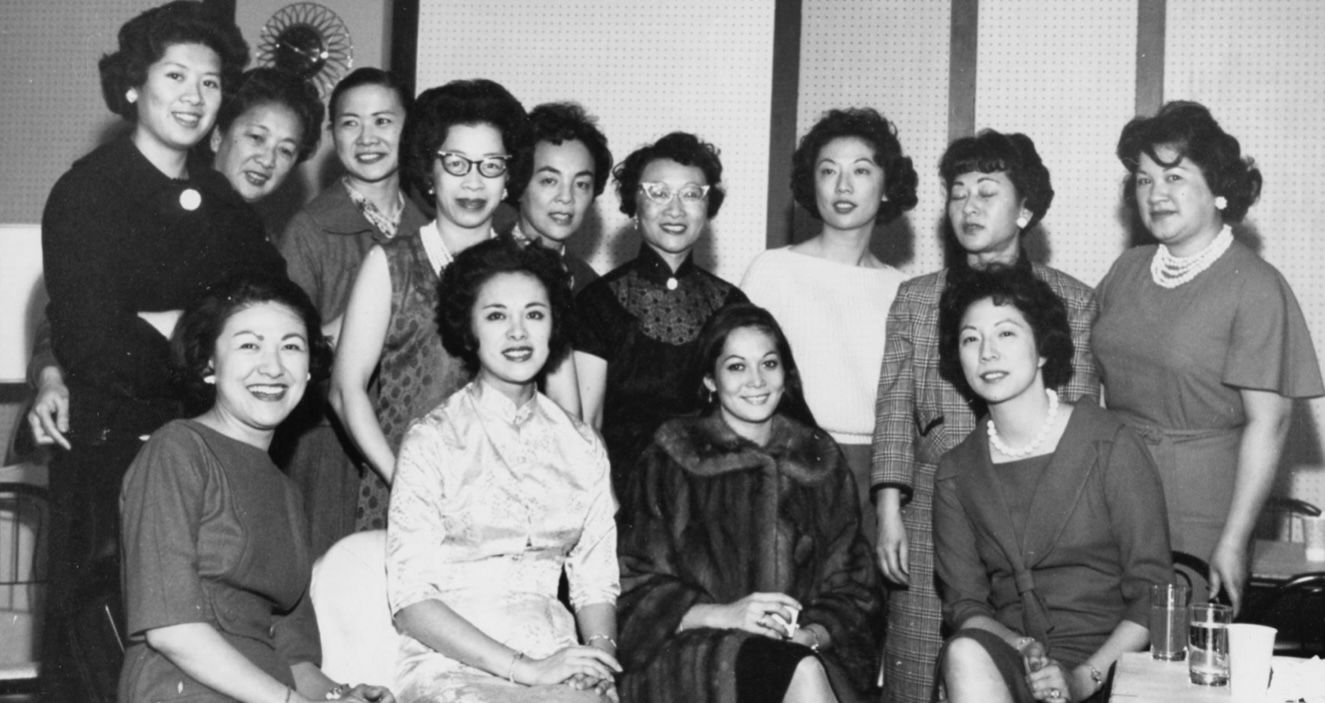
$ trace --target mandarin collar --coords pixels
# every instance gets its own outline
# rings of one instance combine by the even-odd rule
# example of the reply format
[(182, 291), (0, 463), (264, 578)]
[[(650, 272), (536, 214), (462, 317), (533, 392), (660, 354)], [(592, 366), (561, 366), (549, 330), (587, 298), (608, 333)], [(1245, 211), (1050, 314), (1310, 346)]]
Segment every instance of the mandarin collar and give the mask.
[(484, 414), (497, 419), (510, 426), (519, 426), (527, 422), (532, 416), (537, 405), (538, 392), (535, 392), (526, 403), (518, 405), (503, 393), (476, 378), (467, 387), (475, 406)]
[(665, 287), (667, 280), (674, 277), (679, 281), (683, 281), (697, 274), (699, 269), (693, 262), (693, 250), (687, 253), (685, 259), (674, 273), (670, 267), (653, 248), (646, 244), (642, 244), (638, 255), (635, 261), (635, 268), (644, 279), (658, 284)]

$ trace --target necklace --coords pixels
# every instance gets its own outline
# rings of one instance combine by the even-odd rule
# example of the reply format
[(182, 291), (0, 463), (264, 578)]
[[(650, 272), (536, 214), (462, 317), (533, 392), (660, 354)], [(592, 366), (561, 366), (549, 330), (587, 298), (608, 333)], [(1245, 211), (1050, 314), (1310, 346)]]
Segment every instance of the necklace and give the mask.
[(1163, 244), (1158, 245), (1150, 266), (1151, 279), (1158, 285), (1167, 289), (1173, 289), (1190, 281), (1213, 264), (1231, 246), (1233, 239), (1231, 226), (1226, 224), (1219, 233), (1203, 251), (1189, 257), (1178, 257), (1172, 254), (1167, 246)]
[(1021, 458), (1030, 456), (1040, 448), (1054, 424), (1059, 410), (1059, 395), (1052, 389), (1046, 389), (1045, 391), (1049, 406), (1045, 419), (1032, 441), (1023, 448), (1014, 450), (1006, 445), (999, 435), (992, 417), (987, 424), (987, 433), (990, 444), (996, 451), (1005, 456), (1012, 458)]

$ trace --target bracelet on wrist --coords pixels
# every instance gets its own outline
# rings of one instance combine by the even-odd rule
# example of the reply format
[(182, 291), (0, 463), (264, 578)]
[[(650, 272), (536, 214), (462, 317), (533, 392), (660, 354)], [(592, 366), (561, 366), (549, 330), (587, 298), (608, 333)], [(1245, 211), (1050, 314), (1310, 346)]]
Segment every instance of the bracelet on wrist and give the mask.
[(345, 683), (338, 683), (325, 694), (325, 700), (331, 701), (340, 699), (351, 690), (352, 686)]
[(617, 642), (609, 635), (600, 633), (589, 636), (586, 641), (586, 644), (590, 645), (594, 642), (600, 640), (608, 642), (615, 650), (617, 647)]
[(1087, 662), (1086, 665), (1088, 667), (1090, 679), (1094, 684), (1094, 690), (1097, 691), (1103, 687), (1105, 682), (1105, 675), (1091, 663)]
[(809, 646), (812, 652), (819, 653), (821, 645), (821, 640), (815, 629), (809, 626), (800, 629), (805, 632), (812, 638), (812, 642)]
[(1034, 637), (1024, 636), (1024, 637), (1017, 638), (1013, 644), (1014, 649), (1020, 654), (1027, 646), (1037, 641)]
[(511, 659), (508, 669), (508, 673), (507, 677), (509, 682), (513, 684), (516, 683), (514, 676), (514, 671), (516, 666), (519, 661), (523, 660), (526, 656), (523, 651), (515, 651)]

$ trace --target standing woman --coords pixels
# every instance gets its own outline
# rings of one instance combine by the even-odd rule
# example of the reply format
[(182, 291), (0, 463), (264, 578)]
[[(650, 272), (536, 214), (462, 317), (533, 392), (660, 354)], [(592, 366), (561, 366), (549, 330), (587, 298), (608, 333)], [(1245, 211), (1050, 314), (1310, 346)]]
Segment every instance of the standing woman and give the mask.
[(1116, 153), (1129, 172), (1123, 197), (1158, 243), (1125, 251), (1099, 285), (1100, 317), (1090, 338), (1100, 366), (1109, 407), (1142, 432), (1154, 456), (1164, 483), (1173, 548), (1209, 561), (1211, 596), (1223, 590), (1237, 611), (1246, 585), (1251, 531), (1273, 483), (1288, 427), (1292, 399), (1324, 394), (1316, 354), (1295, 296), (1278, 271), (1232, 237), (1231, 224), (1240, 222), (1260, 192), (1261, 174), (1241, 153), (1238, 141), (1221, 129), (1204, 105), (1173, 101), (1152, 118), (1135, 118), (1122, 131)]
[[(329, 397), (336, 414), (373, 470), (363, 472), (356, 516), (356, 530), (385, 528), (390, 483), (394, 475), (396, 454), (407, 426), (466, 383), (462, 362), (444, 350), (435, 321), (440, 274), (459, 252), (494, 236), (492, 219), (500, 202), (509, 195), (508, 170), (527, 156), (527, 115), (519, 102), (502, 86), (487, 79), (454, 81), (421, 94), (409, 112), (402, 138), (402, 162), (409, 187), (432, 198), (437, 219), (421, 227), (416, 235), (399, 237), (373, 247), (364, 259), (346, 304)], [(368, 391), (375, 374), (379, 388), (375, 399)]]
[(133, 123), (127, 135), (102, 146), (80, 160), (54, 185), (42, 217), (43, 259), (55, 356), (67, 375), (70, 407), (69, 451), (56, 457), (52, 472), (51, 610), (47, 624), (42, 678), (47, 700), (98, 700), (113, 688), (117, 661), (83, 678), (81, 690), (69, 687), (86, 655), (71, 652), (70, 615), (85, 604), (120, 602), (116, 499), (124, 472), (148, 435), (183, 412), (182, 378), (170, 371), (168, 338), (184, 306), (210, 282), (232, 271), (255, 270), (282, 275), (284, 262), (266, 240), (258, 216), (205, 160), (190, 157), (190, 152), (212, 129), (226, 88), (234, 88), (249, 54), (237, 28), (201, 3), (178, 1), (148, 10), (120, 27), (117, 50), (99, 62), (104, 97), (111, 110)]
[(819, 425), (831, 433), (841, 447), (857, 483), (866, 535), (875, 540), (874, 517), (869, 501), (875, 391), (883, 357), (887, 314), (904, 274), (878, 260), (869, 249), (876, 224), (890, 222), (915, 205), (917, 177), (909, 158), (904, 156), (893, 125), (871, 108), (828, 111), (802, 139), (793, 157), (792, 190), (797, 202), (824, 225), (817, 235), (801, 243), (765, 252), (753, 260), (740, 286), (753, 302), (768, 309), (780, 322), (800, 360), (807, 401)]
[(1091, 288), (1061, 272), (1027, 259), (1020, 238), (1042, 219), (1053, 197), (1049, 174), (1029, 136), (988, 131), (952, 142), (940, 162), (940, 173), (948, 192), (947, 217), (950, 255), (948, 268), (903, 282), (889, 314), (887, 339), (877, 398), (872, 481), (875, 493), (878, 528), (877, 552), (884, 578), (900, 587), (888, 600), (888, 634), (885, 645), (885, 701), (928, 702), (934, 677), (934, 664), (940, 645), (941, 609), (934, 585), (931, 507), (938, 459), (966, 437), (976, 425), (976, 416), (959, 390), (939, 374), (938, 303), (945, 289), (996, 263), (1026, 269), (1048, 285), (1066, 303), (1074, 347), (1071, 379), (1061, 393), (1067, 401), (1098, 397), (1098, 385), (1087, 341), (1096, 308)]
[[(376, 68), (360, 68), (347, 75), (333, 90), (329, 101), (330, 129), (336, 155), (345, 174), (294, 215), (279, 242), (292, 280), (301, 286), (317, 307), (324, 321), (323, 330), (334, 344), (339, 335), (351, 287), (370, 248), (396, 239), (417, 237), (427, 218), (402, 190), (398, 168), (401, 136), (411, 101), (409, 93), (391, 74)], [(303, 494), (314, 554), (319, 556), (338, 539), (354, 531), (362, 473), (372, 471), (356, 460), (358, 452), (331, 423), (331, 409), (326, 403), (326, 386), (320, 386), (310, 393), (303, 406), (278, 434), (277, 443), (286, 454), (287, 469)]]
[(700, 330), (716, 310), (731, 302), (747, 302), (741, 290), (693, 264), (692, 249), (719, 210), (726, 194), (721, 183), (722, 167), (717, 148), (686, 132), (673, 132), (631, 154), (614, 170), (621, 212), (632, 217), (644, 240), (637, 257), (588, 286), (577, 298), (578, 326), (575, 359), (585, 420), (602, 430), (611, 460), (613, 487), (622, 496), (626, 477), (658, 426), (668, 418), (698, 409), (695, 399), (685, 390), (682, 378)]

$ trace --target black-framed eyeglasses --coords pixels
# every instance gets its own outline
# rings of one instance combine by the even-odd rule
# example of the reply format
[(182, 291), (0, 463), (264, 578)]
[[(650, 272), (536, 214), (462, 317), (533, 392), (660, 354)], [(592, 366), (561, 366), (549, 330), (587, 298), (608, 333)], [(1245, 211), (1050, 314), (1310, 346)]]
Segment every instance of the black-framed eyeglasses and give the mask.
[(479, 174), (486, 178), (497, 178), (505, 174), (508, 168), (509, 155), (491, 155), (477, 160), (468, 158), (456, 152), (444, 151), (438, 151), (437, 156), (440, 160), (443, 168), (448, 174), (458, 177), (467, 176), (473, 168), (477, 167)]
[(673, 197), (678, 197), (683, 205), (697, 205), (705, 201), (711, 186), (689, 183), (674, 187), (667, 183), (659, 181), (640, 182), (640, 191), (651, 201), (659, 205), (665, 205), (671, 201)]

